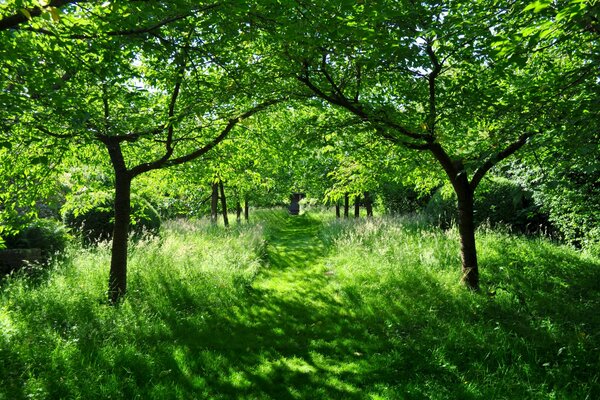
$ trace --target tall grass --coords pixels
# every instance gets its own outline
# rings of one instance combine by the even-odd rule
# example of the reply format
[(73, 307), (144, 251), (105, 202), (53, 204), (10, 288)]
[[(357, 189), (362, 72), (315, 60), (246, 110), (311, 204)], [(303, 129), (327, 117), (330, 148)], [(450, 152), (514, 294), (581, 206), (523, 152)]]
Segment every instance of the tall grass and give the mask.
[(250, 283), (259, 269), (264, 251), (260, 225), (237, 227), (226, 231), (201, 222), (178, 221), (167, 225), (162, 238), (149, 238), (133, 244), (129, 258), (129, 291), (124, 304), (117, 308), (108, 306), (105, 299), (110, 255), (108, 244), (101, 244), (93, 248), (71, 248), (65, 262), (56, 265), (45, 282), (33, 282), (26, 277), (13, 277), (4, 282), (0, 298), (0, 399), (73, 398), (121, 398), (126, 399), (156, 397), (171, 398), (184, 398), (186, 382), (181, 377), (179, 354), (183, 353), (186, 345), (178, 341), (204, 326), (204, 320), (217, 310), (231, 305)]
[(351, 221), (337, 221), (322, 231), (323, 238), (336, 248), (327, 265), (341, 294), (386, 345), (390, 353), (375, 357), (370, 362), (382, 370), (393, 370), (396, 375), (380, 394), (386, 398), (532, 398), (591, 399), (600, 397), (600, 261), (581, 254), (570, 248), (556, 245), (544, 239), (520, 237), (487, 229), (478, 232), (480, 264), (482, 272), (482, 293), (471, 293), (459, 284), (460, 268), (458, 235), (455, 229), (444, 231), (428, 227), (414, 217)]
[(148, 239), (133, 245), (130, 253), (129, 292), (123, 305), (111, 308), (104, 299), (108, 276), (109, 250), (106, 244), (87, 249), (75, 248), (43, 279), (11, 277), (0, 288), (0, 399), (184, 399), (197, 398), (226, 399), (600, 399), (600, 260), (541, 239), (520, 237), (485, 228), (477, 233), (483, 291), (473, 294), (460, 285), (460, 264), (457, 231), (430, 228), (415, 217), (336, 220), (329, 214), (310, 212), (293, 218), (284, 212), (263, 211), (252, 214), (257, 223), (225, 229), (201, 222), (178, 221), (167, 224), (161, 238)]

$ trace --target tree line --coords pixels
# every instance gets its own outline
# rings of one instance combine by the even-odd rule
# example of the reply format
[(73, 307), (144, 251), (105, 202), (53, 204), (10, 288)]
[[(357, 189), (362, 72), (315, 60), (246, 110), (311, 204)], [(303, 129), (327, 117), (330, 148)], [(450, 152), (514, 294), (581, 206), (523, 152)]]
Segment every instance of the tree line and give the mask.
[(600, 218), (593, 204), (599, 190), (598, 135), (598, 11), (588, 2), (517, 1), (505, 6), (493, 1), (424, 2), (284, 1), (122, 1), (10, 0), (0, 8), (0, 134), (3, 236), (18, 230), (24, 215), (35, 215), (34, 199), (52, 190), (50, 176), (77, 164), (94, 165), (112, 172), (114, 218), (108, 300), (117, 304), (127, 291), (127, 257), (132, 187), (138, 182), (166, 185), (161, 179), (176, 181), (189, 192), (203, 182), (211, 185), (213, 211), (216, 199), (225, 200), (223, 182), (229, 182), (236, 194), (238, 215), (253, 191), (267, 192), (265, 201), (275, 193), (311, 189), (331, 204), (348, 203), (348, 196), (369, 196), (387, 180), (428, 190), (447, 181), (456, 198), (464, 283), (473, 290), (479, 287), (474, 208), (477, 189), (487, 176), (498, 171), (533, 188), (543, 186), (538, 196), (557, 217), (570, 210), (571, 219), (588, 223), (593, 234), (573, 232), (572, 236), (592, 241), (600, 236), (596, 223)]

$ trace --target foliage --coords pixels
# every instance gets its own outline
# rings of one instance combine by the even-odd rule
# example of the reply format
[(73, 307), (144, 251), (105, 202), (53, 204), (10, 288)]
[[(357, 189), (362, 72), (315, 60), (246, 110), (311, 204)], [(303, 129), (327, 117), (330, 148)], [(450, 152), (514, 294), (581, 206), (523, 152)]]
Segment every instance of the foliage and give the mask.
[(26, 248), (38, 248), (42, 250), (42, 257), (47, 260), (54, 255), (64, 252), (71, 238), (65, 226), (61, 223), (52, 219), (38, 219), (22, 227), (18, 233), (14, 235), (6, 236), (5, 241), (6, 247), (11, 249)]
[[(549, 233), (549, 227), (547, 217), (533, 201), (532, 193), (522, 188), (515, 182), (505, 178), (495, 177), (483, 181), (475, 194), (475, 220), (478, 225), (485, 224), (492, 226), (503, 225), (522, 233)], [(457, 219), (456, 202), (456, 195), (446, 187), (441, 187), (433, 195), (423, 210), (429, 220), (445, 228), (455, 224)]]
[[(94, 243), (112, 238), (114, 213), (112, 204), (114, 195), (110, 192), (94, 192), (81, 194), (71, 197), (62, 210), (64, 223), (73, 231), (80, 234), (85, 243)], [(137, 238), (147, 234), (158, 235), (161, 224), (161, 218), (155, 209), (145, 200), (138, 196), (132, 196), (131, 230)]]
[[(576, 152), (569, 143), (586, 143), (590, 159), (597, 159), (598, 84), (598, 10), (589, 1), (519, 1), (506, 5), (490, 0), (443, 3), (433, 1), (301, 2), (266, 0), (247, 2), (193, 2), (188, 0), (131, 2), (30, 1), (7, 0), (0, 9), (0, 155), (7, 162), (0, 166), (0, 235), (16, 231), (36, 215), (36, 202), (54, 187), (51, 177), (60, 165), (84, 163), (115, 175), (106, 181), (117, 188), (116, 196), (128, 201), (129, 185), (146, 188), (144, 195), (166, 215), (201, 214), (209, 181), (223, 179), (233, 199), (272, 205), (286, 199), (290, 191), (302, 191), (333, 204), (347, 193), (377, 192), (385, 182), (423, 192), (449, 180), (463, 209), (471, 211), (472, 195), (484, 175), (531, 142), (549, 150), (540, 157), (547, 166)], [(577, 162), (571, 176), (562, 162), (534, 195), (569, 241), (584, 247), (598, 242), (597, 217), (597, 165)], [(116, 250), (113, 262), (115, 293), (125, 294), (127, 212), (126, 201), (115, 201)], [(471, 285), (476, 286), (477, 261), (470, 217), (460, 223), (466, 271), (474, 271)], [(176, 166), (196, 158), (198, 162), (177, 169), (182, 175), (156, 174), (142, 181), (141, 176), (153, 170)], [(250, 117), (284, 99), (294, 99), (260, 120)], [(418, 149), (420, 156), (406, 155)]]
[(387, 182), (382, 185), (381, 196), (386, 213), (391, 214), (399, 214), (399, 215), (419, 212), (426, 206), (431, 195), (417, 191), (413, 186), (391, 182)]
[(590, 103), (582, 110), (580, 115), (570, 118), (568, 126), (564, 126), (560, 136), (555, 137), (552, 146), (544, 148), (535, 147), (518, 162), (511, 163), (507, 168), (507, 173), (533, 193), (535, 200), (545, 212), (564, 240), (578, 247), (589, 249), (598, 248), (600, 241), (600, 175), (600, 158), (596, 156), (600, 153), (600, 126), (598, 117), (591, 121), (587, 119), (586, 114), (600, 114), (600, 101), (596, 104)]

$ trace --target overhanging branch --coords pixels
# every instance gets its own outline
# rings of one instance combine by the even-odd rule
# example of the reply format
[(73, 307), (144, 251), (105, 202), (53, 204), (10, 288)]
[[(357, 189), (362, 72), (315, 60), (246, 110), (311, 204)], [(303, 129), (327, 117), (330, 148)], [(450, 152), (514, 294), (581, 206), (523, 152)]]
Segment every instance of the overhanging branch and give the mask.
[(510, 144), (503, 150), (489, 157), (475, 172), (470, 183), (471, 189), (474, 191), (485, 175), (488, 171), (500, 162), (513, 154), (526, 144), (528, 139), (539, 132), (530, 132), (522, 135), (514, 142)]
[(242, 114), (230, 120), (220, 133), (207, 144), (200, 148), (185, 155), (175, 158), (170, 158), (172, 153), (167, 157), (164, 156), (153, 162), (141, 164), (131, 169), (131, 173), (133, 177), (152, 170), (169, 167), (182, 164), (198, 158), (207, 153), (225, 139), (234, 127), (243, 120), (250, 117), (255, 114), (268, 108), (269, 107), (282, 101), (284, 99), (274, 99), (262, 103), (254, 107)]

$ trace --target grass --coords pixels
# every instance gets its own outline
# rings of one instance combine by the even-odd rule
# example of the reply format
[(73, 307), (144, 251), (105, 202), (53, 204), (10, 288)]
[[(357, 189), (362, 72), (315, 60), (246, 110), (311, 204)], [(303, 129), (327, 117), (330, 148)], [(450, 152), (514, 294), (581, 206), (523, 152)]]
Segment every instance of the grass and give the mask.
[(179, 221), (169, 224), (161, 238), (138, 243), (131, 251), (129, 292), (125, 304), (115, 309), (104, 302), (109, 254), (106, 246), (86, 250), (75, 249), (40, 282), (17, 276), (7, 280), (0, 290), (0, 399), (40, 398), (173, 399), (205, 398), (216, 399), (514, 399), (600, 399), (600, 261), (540, 239), (530, 239), (487, 230), (478, 233), (483, 289), (479, 294), (470, 293), (457, 283), (460, 277), (457, 232), (432, 229), (413, 219), (377, 218), (373, 220), (339, 221), (314, 212), (292, 218), (283, 212), (267, 211), (257, 214), (258, 223), (224, 229), (197, 222)]

